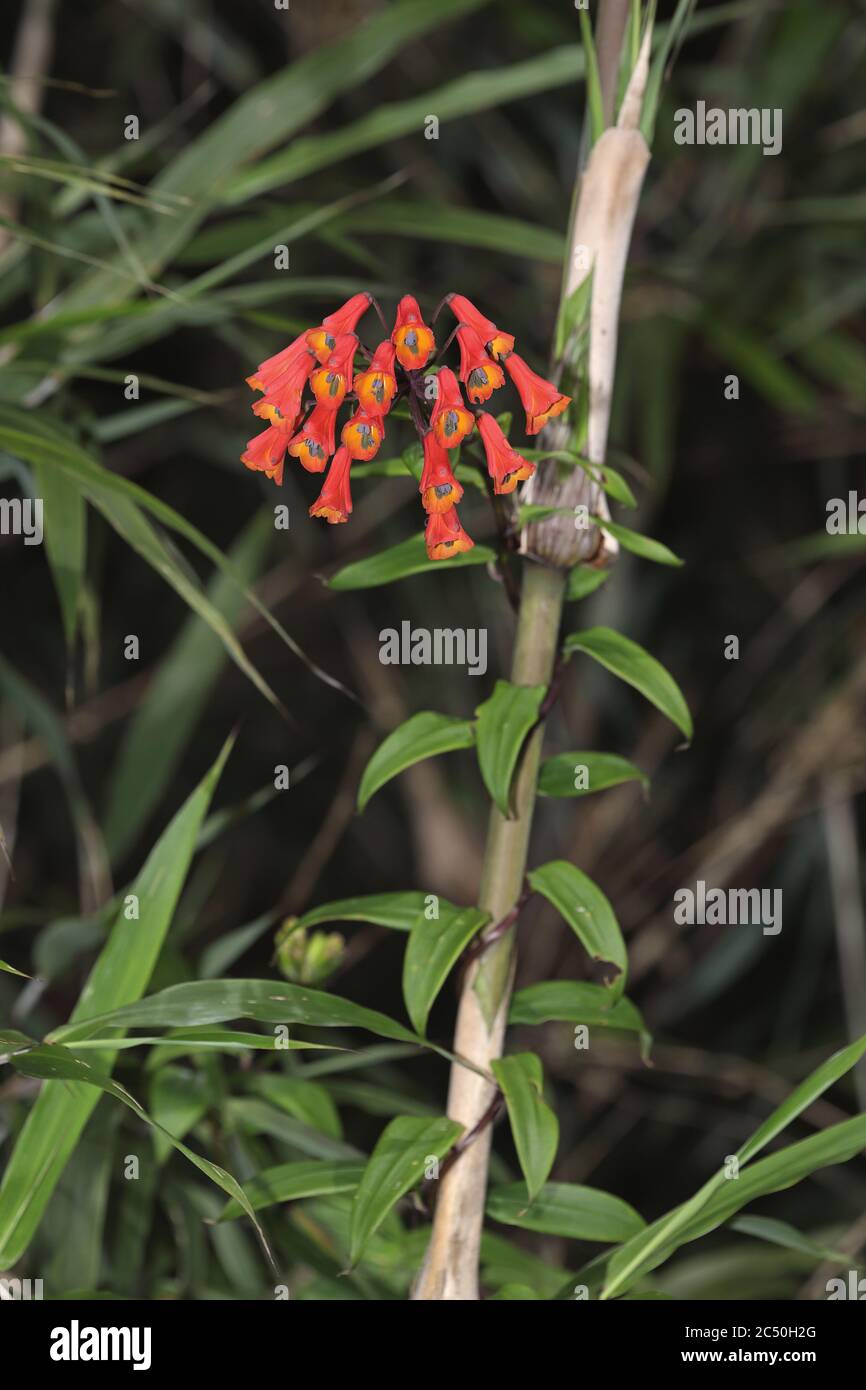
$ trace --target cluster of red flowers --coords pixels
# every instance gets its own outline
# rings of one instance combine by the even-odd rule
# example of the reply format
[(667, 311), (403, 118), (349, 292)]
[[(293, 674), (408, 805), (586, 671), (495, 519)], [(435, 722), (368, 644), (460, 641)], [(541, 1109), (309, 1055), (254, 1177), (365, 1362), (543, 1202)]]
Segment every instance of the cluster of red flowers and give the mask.
[[(459, 381), (447, 366), (438, 368), (434, 403), (428, 420), (423, 413), (427, 399), (424, 371), (436, 346), (432, 329), (424, 323), (417, 301), (407, 294), (399, 303), (393, 331), (372, 353), (361, 345), (355, 329), (373, 301), (368, 293), (358, 293), (316, 327), (304, 332), (282, 351), (261, 364), (247, 383), (262, 394), (252, 411), (270, 424), (248, 443), (241, 461), (281, 485), (286, 451), (309, 472), (323, 472), (331, 460), (325, 483), (309, 514), (333, 523), (346, 522), (351, 511), (350, 472), (353, 460), (372, 460), (385, 437), (384, 419), (396, 400), (405, 395), (423, 446), (424, 462), (419, 491), (427, 517), (425, 536), (428, 555), (437, 561), (473, 547), (455, 510), (464, 492), (453, 471), (448, 454), (478, 428), (495, 493), (509, 493), (536, 468), (512, 449), (493, 414), (478, 408), (510, 377), (526, 411), (526, 432), (532, 436), (570, 403), (553, 384), (538, 376), (514, 350), (514, 336), (501, 331), (464, 296), (452, 293), (445, 300), (457, 320), (456, 336), (460, 349)], [(355, 404), (336, 445), (337, 414), (347, 397)], [(368, 366), (355, 376), (355, 355), (365, 356)], [(315, 399), (305, 415), (302, 398), (307, 387)], [(465, 403), (459, 383), (463, 384), (470, 406)]]

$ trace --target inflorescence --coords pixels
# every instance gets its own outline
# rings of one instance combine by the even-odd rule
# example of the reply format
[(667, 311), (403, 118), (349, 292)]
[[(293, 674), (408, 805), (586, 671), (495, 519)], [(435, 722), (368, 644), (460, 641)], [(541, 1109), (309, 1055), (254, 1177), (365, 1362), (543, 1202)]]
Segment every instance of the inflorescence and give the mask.
[[(442, 560), (474, 546), (458, 519), (457, 506), (464, 492), (455, 475), (448, 455), (478, 428), (494, 493), (507, 494), (532, 475), (536, 467), (512, 448), (495, 417), (481, 408), (510, 376), (526, 412), (526, 434), (535, 435), (549, 419), (562, 413), (570, 401), (514, 352), (514, 336), (500, 330), (464, 296), (452, 293), (444, 299), (458, 322), (445, 347), (456, 337), (461, 352), (458, 377), (448, 366), (425, 372), (436, 345), (433, 331), (423, 320), (417, 301), (408, 294), (399, 303), (392, 332), (371, 352), (361, 344), (355, 331), (362, 316), (373, 305), (388, 330), (373, 296), (362, 291), (274, 356), (261, 363), (247, 384), (264, 395), (251, 408), (269, 427), (249, 441), (241, 461), (282, 485), (286, 451), (311, 473), (322, 473), (331, 461), (320, 495), (308, 511), (332, 524), (346, 522), (351, 512), (350, 471), (354, 460), (371, 461), (385, 437), (384, 419), (395, 403), (405, 397), (423, 449), (423, 468), (419, 488), (426, 515), (425, 542), (430, 559)], [(336, 442), (338, 412), (347, 399), (354, 407)], [(355, 372), (356, 355), (368, 363), (360, 373)], [(303, 399), (306, 391), (312, 392), (313, 401)]]

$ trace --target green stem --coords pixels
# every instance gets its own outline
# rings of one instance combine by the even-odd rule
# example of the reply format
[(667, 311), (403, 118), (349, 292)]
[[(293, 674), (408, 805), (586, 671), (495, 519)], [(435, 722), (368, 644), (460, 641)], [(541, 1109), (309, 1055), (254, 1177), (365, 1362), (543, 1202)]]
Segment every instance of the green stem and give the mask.
[[(534, 811), (537, 779), (544, 729), (542, 724), (531, 734), (523, 754), (514, 789), (514, 818), (506, 819), (494, 805), (491, 810), (478, 905), (496, 922), (510, 910), (519, 896), (526, 870), (527, 855)], [(567, 572), (529, 563), (525, 568), (510, 681), (520, 685), (549, 684), (555, 662)], [(489, 1025), (496, 1015), (511, 979), (516, 927), (511, 929), (481, 957), (473, 983)]]
[[(491, 1138), (490, 1124), (483, 1123), (497, 1090), (477, 1071), (456, 1063), (452, 1065), (447, 1114), (464, 1126), (464, 1134), (476, 1129), (473, 1140), (441, 1178), (430, 1244), (412, 1296), (415, 1300), (462, 1301), (478, 1299), (478, 1266)], [(494, 806), (491, 811), (479, 901), (494, 921), (502, 919), (515, 905), (523, 889), (544, 727), (539, 725), (527, 742), (513, 788), (515, 816), (507, 820)], [(484, 1073), (502, 1052), (515, 960), (516, 925), (467, 968), (463, 979), (453, 1050)], [(530, 563), (525, 565), (511, 676), (514, 684), (549, 684), (555, 663), (567, 572)]]

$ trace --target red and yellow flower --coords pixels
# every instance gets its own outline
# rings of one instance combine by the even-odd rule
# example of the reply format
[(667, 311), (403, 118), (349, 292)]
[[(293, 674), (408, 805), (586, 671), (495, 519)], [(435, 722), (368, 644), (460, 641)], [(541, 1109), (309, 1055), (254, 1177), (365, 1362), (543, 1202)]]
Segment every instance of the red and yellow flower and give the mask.
[(460, 523), (456, 506), (444, 512), (435, 512), (428, 515), (425, 531), (425, 541), (428, 557), (432, 560), (442, 560), (473, 548), (474, 543), (465, 531)]
[(360, 407), (369, 415), (383, 416), (389, 411), (397, 390), (397, 381), (394, 374), (395, 348), (391, 340), (385, 340), (378, 345), (368, 368), (355, 379), (355, 391)]
[(456, 479), (451, 467), (447, 452), (431, 429), (425, 435), (423, 441), (424, 465), (419, 486), (424, 508), (428, 513), (442, 513), (452, 508), (463, 497), (463, 488)]
[(304, 335), (309, 350), (313, 352), (320, 364), (325, 365), (335, 348), (337, 337), (354, 333), (359, 320), (370, 306), (372, 296), (366, 292), (360, 292), (352, 297), (339, 309), (324, 318), (320, 326)]
[(473, 431), (475, 421), (472, 413), (465, 407), (457, 380), (450, 368), (444, 367), (438, 372), (436, 402), (430, 418), (430, 424), (439, 442), (447, 449), (454, 448)]
[(342, 445), (334, 455), (319, 496), (309, 510), (309, 515), (326, 520), (330, 524), (346, 523), (352, 511), (352, 503), (350, 489), (350, 472), (352, 460), (347, 448)]
[(334, 410), (338, 410), (348, 391), (352, 390), (353, 372), (353, 362), (358, 340), (355, 334), (337, 335), (334, 348), (327, 360), (326, 364), (313, 371), (310, 377), (310, 385), (317, 402)]
[(358, 410), (344, 425), (341, 435), (341, 441), (353, 459), (370, 460), (376, 455), (384, 437), (384, 428), (381, 418), (369, 415), (362, 410)]
[(263, 472), (279, 486), (283, 482), (284, 459), (289, 437), (289, 430), (284, 425), (272, 425), (248, 441), (245, 451), (241, 456), (241, 460), (250, 470)]
[[(273, 381), (284, 373), (299, 360), (311, 356), (306, 341), (306, 334), (300, 334), (288, 347), (261, 363), (253, 374), (245, 379), (252, 389), (264, 392), (268, 390)], [(313, 365), (310, 360), (309, 370)]]
[(456, 334), (460, 348), (461, 358), (459, 376), (465, 387), (470, 401), (474, 404), (480, 404), (487, 401), (496, 389), (504, 385), (505, 378), (502, 368), (489, 356), (481, 339), (476, 330), (467, 325), (461, 325)]
[(528, 435), (535, 435), (550, 419), (559, 415), (567, 408), (571, 398), (560, 393), (555, 385), (535, 373), (518, 354), (511, 352), (504, 358), (505, 368), (517, 390), (526, 414), (526, 430)]
[(481, 412), (478, 417), (478, 426), (485, 450), (488, 473), (493, 481), (495, 494), (507, 494), (513, 492), (519, 482), (529, 478), (535, 471), (535, 465), (525, 459), (512, 448), (497, 421), (492, 415), (486, 412)]
[(318, 403), (310, 412), (301, 427), (288, 443), (288, 453), (298, 459), (308, 472), (322, 472), (326, 468), (328, 459), (335, 451), (335, 439), (336, 411)]
[(454, 293), (446, 297), (446, 301), (459, 322), (467, 325), (475, 331), (494, 359), (500, 360), (514, 348), (515, 337), (499, 330), (494, 322), (482, 314), (471, 301), (464, 296)]
[(292, 431), (300, 413), (303, 390), (315, 361), (307, 351), (296, 356), (283, 371), (271, 379), (264, 396), (253, 404), (253, 413), (273, 424), (280, 424)]
[(391, 339), (394, 346), (397, 360), (407, 370), (419, 370), (426, 365), (435, 346), (435, 338), (433, 332), (424, 322), (416, 299), (410, 295), (405, 295), (399, 303)]

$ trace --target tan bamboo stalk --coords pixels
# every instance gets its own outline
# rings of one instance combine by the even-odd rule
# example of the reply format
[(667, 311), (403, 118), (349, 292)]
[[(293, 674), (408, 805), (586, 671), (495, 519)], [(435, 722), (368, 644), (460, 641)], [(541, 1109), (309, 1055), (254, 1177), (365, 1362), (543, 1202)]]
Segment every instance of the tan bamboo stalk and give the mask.
[[(563, 302), (589, 273), (577, 249), (587, 247), (593, 274), (590, 316), (588, 457), (596, 463), (604, 461), (613, 384), (620, 296), (628, 246), (649, 151), (637, 128), (648, 65), (648, 34), (623, 102), (617, 126), (607, 129), (593, 148), (575, 195), (563, 285)], [(522, 539), (525, 564), (511, 675), (513, 684), (549, 683), (555, 659), (568, 569), (580, 561), (607, 564), (616, 552), (614, 539), (596, 527), (576, 531), (571, 515), (528, 525)], [(441, 1178), (429, 1246), (412, 1295), (415, 1300), (474, 1301), (479, 1299), (478, 1268), (491, 1137), (489, 1124), (473, 1139)], [(492, 807), (479, 901), (494, 922), (506, 916), (519, 898), (525, 874), (544, 726), (530, 735), (516, 779), (513, 820)], [(490, 1062), (501, 1055), (514, 974), (516, 926), (511, 928), (468, 969), (462, 984), (453, 1050), (489, 1072)], [(554, 467), (542, 465), (528, 487), (526, 500), (567, 508), (584, 502), (593, 516), (607, 516), (604, 492), (576, 467), (565, 482), (558, 481)], [(452, 1067), (447, 1114), (464, 1126), (467, 1133), (482, 1124), (495, 1094), (493, 1084), (457, 1063)], [(556, 420), (545, 434), (544, 447), (562, 447), (562, 428)], [(609, 63), (610, 81), (615, 81), (615, 65)]]

